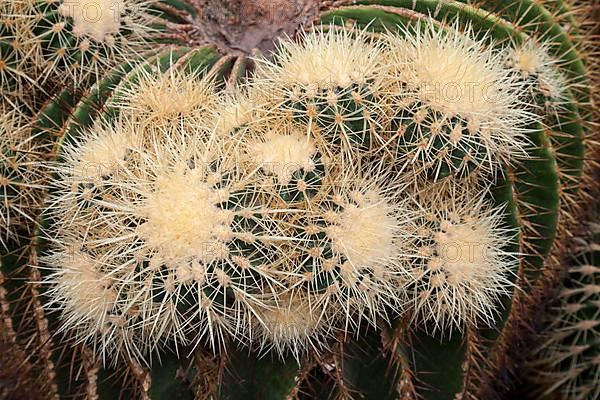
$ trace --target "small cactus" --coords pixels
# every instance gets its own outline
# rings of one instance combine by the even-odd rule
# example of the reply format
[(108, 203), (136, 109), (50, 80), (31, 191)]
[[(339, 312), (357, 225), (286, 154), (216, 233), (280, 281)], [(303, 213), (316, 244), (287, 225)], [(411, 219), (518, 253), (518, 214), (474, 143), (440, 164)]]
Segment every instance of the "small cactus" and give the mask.
[(320, 189), (313, 197), (304, 196), (304, 201), (289, 206), (290, 212), (280, 217), (290, 230), (288, 234), (294, 241), (289, 254), (296, 254), (296, 260), (290, 258), (293, 274), (298, 277), (290, 282), (291, 289), (313, 293), (318, 301), (343, 313), (344, 317), (340, 317), (347, 329), (359, 326), (363, 318), (374, 324), (378, 316), (386, 318), (388, 312), (400, 313), (403, 307), (401, 294), (405, 287), (407, 263), (410, 259), (408, 221), (414, 217), (405, 203), (394, 196), (394, 189), (381, 187), (367, 175), (358, 178), (344, 172), (324, 179)]
[(517, 231), (506, 227), (504, 220), (504, 207), (492, 207), (486, 199), (485, 193), (459, 193), (458, 187), (451, 187), (445, 195), (425, 193), (421, 202), (423, 216), (416, 228), (418, 254), (420, 259), (412, 272), (415, 282), (413, 299), (415, 314), (413, 318), (420, 321), (431, 321), (434, 331), (448, 332), (453, 328), (463, 329), (467, 325), (476, 326), (481, 323), (492, 327), (497, 320), (501, 303), (500, 299), (512, 291), (513, 284), (512, 268), (518, 255), (506, 251)]
[(502, 66), (503, 53), (474, 37), (473, 28), (468, 26), (463, 33), (455, 26), (448, 30), (439, 30), (434, 22), (430, 21), (413, 33), (407, 27), (402, 35), (391, 34), (385, 38), (389, 43), (386, 54), (388, 69), (386, 73), (389, 77), (385, 91), (394, 113), (391, 129), (395, 134), (391, 139), (392, 154), (402, 170), (406, 168), (413, 170), (416, 175), (423, 174), (434, 180), (453, 174), (464, 176), (476, 170), (489, 174), (497, 174), (501, 165), (514, 161), (515, 157), (526, 155), (528, 124), (534, 120), (532, 107), (523, 97), (526, 85)]
[(47, 97), (62, 85), (84, 86), (124, 61), (129, 60), (149, 47), (149, 41), (159, 39), (163, 33), (161, 25), (165, 20), (155, 6), (159, 1), (123, 0), (16, 0), (3, 2), (0, 6), (2, 42), (0, 53), (0, 89), (3, 95), (15, 102), (22, 102), (21, 106), (35, 111), (36, 104), (32, 104), (32, 90), (47, 92)]
[(526, 82), (530, 92), (529, 96), (549, 114), (555, 109), (560, 107), (562, 102), (566, 101), (564, 91), (568, 87), (566, 79), (556, 68), (556, 61), (549, 56), (547, 46), (535, 44), (531, 42), (525, 44), (514, 46), (508, 52), (506, 66), (516, 72), (520, 78)]
[[(51, 236), (65, 249), (49, 257), (47, 263), (55, 268), (56, 296), (68, 302), (73, 291), (63, 291), (64, 257), (70, 257), (69, 248), (76, 244), (76, 254), (87, 253), (97, 267), (98, 285), (107, 281), (117, 298), (106, 312), (93, 316), (100, 318), (82, 332), (84, 338), (94, 340), (99, 331), (103, 355), (111, 348), (106, 339), (122, 337), (123, 343), (116, 343), (135, 356), (156, 348), (162, 341), (174, 338), (180, 344), (190, 343), (189, 332), (199, 327), (199, 335), (216, 347), (222, 344), (224, 331), (235, 332), (245, 315), (244, 303), (257, 301), (266, 286), (267, 272), (260, 269), (272, 252), (268, 230), (268, 216), (263, 216), (256, 198), (261, 194), (252, 188), (252, 179), (236, 169), (226, 169), (218, 143), (190, 141), (195, 132), (202, 138), (202, 131), (147, 132), (134, 122), (124, 121), (111, 127), (97, 128), (83, 142), (63, 145), (64, 164), (58, 167), (57, 178), (51, 183), (55, 190), (49, 201), (53, 205), (48, 216), (56, 227)], [(75, 309), (68, 308), (64, 327), (80, 329), (83, 316)], [(114, 314), (120, 324), (109, 325), (111, 334), (96, 328), (110, 322)], [(133, 333), (120, 335), (113, 333), (124, 329)]]
[(351, 154), (367, 151), (381, 144), (379, 117), (383, 114), (380, 97), (382, 50), (380, 45), (368, 41), (366, 37), (360, 34), (356, 37), (351, 33), (325, 32), (317, 30), (303, 34), (299, 43), (283, 40), (272, 61), (258, 59), (258, 70), (254, 79), (254, 90), (261, 92), (272, 107), (279, 110), (282, 115), (292, 119), (308, 129), (312, 130), (312, 135), (327, 148), (336, 148)]

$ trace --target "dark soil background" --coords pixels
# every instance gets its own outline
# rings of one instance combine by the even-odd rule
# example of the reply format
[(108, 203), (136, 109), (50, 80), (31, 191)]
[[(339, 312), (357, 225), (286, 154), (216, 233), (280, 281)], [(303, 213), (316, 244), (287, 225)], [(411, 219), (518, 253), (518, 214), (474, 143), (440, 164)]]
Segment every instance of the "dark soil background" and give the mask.
[(257, 50), (264, 53), (274, 50), (277, 37), (293, 36), (301, 26), (310, 26), (315, 20), (321, 11), (328, 9), (336, 5), (351, 3), (352, 0), (190, 0), (198, 10), (193, 38), (196, 43), (213, 43), (223, 50), (232, 53), (252, 54)]

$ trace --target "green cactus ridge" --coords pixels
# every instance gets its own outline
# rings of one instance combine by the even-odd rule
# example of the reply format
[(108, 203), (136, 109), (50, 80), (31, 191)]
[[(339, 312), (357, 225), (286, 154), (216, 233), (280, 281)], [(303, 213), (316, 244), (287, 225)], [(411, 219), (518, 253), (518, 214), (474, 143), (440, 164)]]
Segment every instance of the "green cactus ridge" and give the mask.
[[(3, 94), (0, 122), (0, 279), (0, 348), (14, 348), (5, 358), (20, 362), (20, 386), (36, 385), (53, 398), (253, 398), (502, 399), (520, 379), (518, 366), (532, 340), (526, 336), (543, 319), (541, 302), (555, 286), (587, 194), (593, 193), (595, 98), (594, 53), (587, 38), (591, 24), (581, 15), (586, 6), (563, 1), (362, 0), (324, 10), (315, 26), (279, 43), (271, 57), (224, 56), (213, 46), (171, 45), (199, 14), (198, 5), (179, 0), (141, 1), (101, 0), (92, 4), (103, 12), (92, 22), (80, 12), (88, 0), (20, 0), (0, 5), (0, 88)], [(549, 339), (524, 363), (532, 395), (579, 399), (597, 398), (598, 357), (595, 247), (571, 256), (573, 266), (558, 299), (558, 319), (539, 340)]]

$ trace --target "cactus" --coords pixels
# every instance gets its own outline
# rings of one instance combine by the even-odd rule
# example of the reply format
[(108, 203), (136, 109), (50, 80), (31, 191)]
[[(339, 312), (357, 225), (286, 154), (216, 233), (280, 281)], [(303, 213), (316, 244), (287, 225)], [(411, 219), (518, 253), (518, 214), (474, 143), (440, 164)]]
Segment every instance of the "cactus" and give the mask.
[(35, 150), (34, 138), (28, 137), (28, 133), (23, 127), (23, 121), (27, 117), (9, 107), (1, 109), (0, 126), (0, 196), (1, 200), (0, 209), (0, 247), (6, 250), (10, 241), (14, 240), (19, 234), (27, 236), (32, 233), (27, 231), (27, 227), (35, 217), (30, 210), (35, 206), (36, 198), (34, 194), (35, 190), (39, 188), (40, 178), (39, 168), (35, 166), (29, 154)]
[[(100, 1), (80, 0), (16, 0), (3, 2), (0, 8), (0, 27), (2, 50), (0, 54), (0, 90), (4, 98), (19, 108), (35, 112), (39, 104), (63, 85), (85, 86), (119, 64), (146, 50), (151, 42), (171, 40), (166, 23), (174, 18), (159, 1), (140, 1), (104, 0)], [(37, 97), (32, 96), (32, 89), (38, 93)], [(43, 91), (47, 92), (46, 96), (38, 95)]]
[[(114, 367), (102, 367), (93, 348), (80, 343), (71, 343), (77, 336), (71, 331), (67, 333), (59, 322), (51, 304), (44, 310), (43, 306), (48, 300), (45, 289), (39, 292), (41, 279), (52, 279), (46, 270), (38, 268), (36, 239), (32, 242), (25, 234), (22, 241), (10, 245), (8, 254), (3, 254), (2, 271), (11, 277), (5, 285), (8, 291), (9, 314), (16, 325), (20, 327), (17, 331), (16, 343), (24, 349), (35, 352), (33, 370), (47, 392), (54, 396), (66, 396), (75, 394), (83, 390), (94, 396), (115, 396), (133, 394), (146, 395), (153, 390), (148, 386), (152, 378), (162, 382), (170, 382), (181, 390), (185, 389), (168, 368), (155, 374), (132, 359), (113, 359)], [(132, 63), (125, 63), (108, 74), (83, 95), (66, 90), (58, 95), (43, 108), (29, 125), (28, 132), (44, 143), (45, 154), (56, 154), (62, 143), (80, 139), (86, 128), (95, 126), (95, 121), (107, 118), (111, 109), (109, 105), (119, 83), (134, 81), (142, 66), (147, 74), (154, 68), (164, 72), (177, 61), (191, 72), (186, 78), (195, 77), (199, 80), (206, 69), (211, 69), (210, 75), (221, 81), (228, 75), (233, 64), (233, 57), (220, 57), (211, 46), (197, 49), (179, 48), (146, 55), (139, 68)], [(64, 274), (61, 284), (78, 292), (83, 304), (70, 303), (89, 320), (88, 312), (95, 309), (94, 299), (99, 300), (98, 293), (109, 294), (111, 290), (86, 292), (78, 285), (73, 286), (73, 280), (90, 271), (84, 264), (72, 264), (73, 268)], [(173, 360), (173, 356), (161, 354), (161, 359), (164, 363)], [(44, 250), (47, 245), (42, 242), (37, 245)], [(35, 320), (30, 313), (33, 306), (35, 310)], [(79, 372), (74, 376), (71, 368), (77, 368)], [(44, 162), (44, 170), (49, 166)], [(94, 287), (88, 284), (87, 289)]]
[(461, 329), (469, 325), (476, 326), (480, 321), (491, 327), (498, 318), (496, 308), (500, 298), (511, 293), (514, 285), (512, 277), (516, 254), (509, 253), (510, 243), (517, 231), (508, 229), (503, 224), (503, 207), (492, 208), (484, 202), (485, 194), (458, 194), (457, 187), (450, 187), (451, 195), (433, 195), (429, 193), (421, 194), (425, 200), (420, 202), (424, 218), (417, 231), (420, 261), (411, 273), (417, 275), (413, 299), (415, 312), (413, 319), (421, 321), (431, 321), (434, 330), (448, 331), (449, 327)]
[(272, 61), (259, 59), (254, 88), (265, 97), (267, 104), (278, 108), (283, 116), (288, 115), (299, 123), (318, 131), (318, 140), (328, 144), (328, 148), (340, 148), (352, 153), (370, 149), (382, 141), (378, 133), (380, 125), (377, 117), (384, 112), (380, 98), (381, 80), (379, 72), (382, 63), (380, 46), (369, 42), (363, 36), (354, 37), (349, 34), (337, 34), (332, 32), (302, 36), (300, 45), (290, 41), (282, 42)]
[[(383, 191), (366, 176), (342, 170), (333, 161), (322, 166), (319, 180), (313, 143), (279, 125), (273, 135), (247, 134), (242, 138), (216, 137), (202, 123), (202, 116), (196, 105), (174, 111), (182, 120), (173, 127), (163, 127), (147, 116), (153, 114), (153, 107), (136, 110), (121, 93), (145, 93), (146, 79), (125, 81), (114, 93), (116, 118), (109, 126), (92, 126), (82, 141), (63, 139), (45, 218), (50, 227), (45, 232), (55, 244), (42, 262), (52, 270), (49, 308), (55, 305), (65, 310), (63, 329), (70, 329), (104, 355), (124, 353), (142, 363), (149, 363), (147, 355), (169, 340), (180, 345), (196, 345), (205, 338), (211, 347), (222, 348), (226, 337), (241, 341), (252, 338), (254, 329), (268, 333), (282, 318), (281, 302), (307, 302), (311, 313), (320, 308), (322, 315), (311, 317), (328, 332), (338, 328), (331, 317), (339, 307), (346, 315), (345, 325), (358, 325), (363, 314), (374, 321), (386, 305), (394, 307), (404, 268), (407, 236), (402, 227), (408, 211), (391, 196), (395, 186)], [(296, 349), (303, 349), (314, 337), (294, 334)], [(289, 348), (289, 336), (263, 346), (279, 346), (282, 353)], [(158, 110), (173, 100), (162, 98)], [(239, 150), (242, 160), (232, 152), (227, 147)], [(195, 85), (211, 87), (210, 80)], [(313, 182), (298, 173), (311, 174)]]
[[(50, 280), (56, 283), (57, 294), (49, 294), (65, 303), (66, 315), (64, 329), (76, 328), (84, 339), (101, 333), (98, 343), (102, 354), (110, 354), (122, 347), (134, 358), (168, 339), (173, 339), (180, 345), (186, 345), (193, 326), (202, 327), (201, 337), (206, 336), (213, 345), (218, 346), (224, 331), (238, 325), (236, 313), (243, 311), (227, 301), (226, 289), (234, 292), (237, 302), (260, 292), (262, 281), (252, 282), (251, 276), (229, 277), (226, 272), (228, 255), (247, 259), (251, 269), (260, 262), (261, 252), (242, 248), (244, 241), (260, 240), (261, 221), (252, 217), (252, 192), (245, 198), (244, 180), (233, 171), (225, 170), (216, 155), (219, 151), (217, 146), (187, 152), (180, 146), (201, 147), (184, 138), (197, 132), (175, 132), (163, 138), (161, 130), (155, 135), (140, 130), (136, 124), (121, 123), (107, 129), (95, 128), (82, 144), (63, 144), (65, 168), (58, 171), (60, 178), (49, 204), (56, 204), (48, 218), (57, 221), (58, 232), (52, 234), (59, 242), (59, 250), (47, 259), (47, 265), (62, 266)], [(101, 289), (96, 295), (87, 285)], [(234, 198), (239, 190), (241, 199)]]
[(530, 352), (522, 369), (525, 381), (529, 381), (528, 387), (535, 398), (542, 398), (552, 393), (567, 399), (592, 399), (598, 397), (599, 389), (594, 380), (598, 373), (599, 364), (598, 345), (598, 288), (597, 283), (598, 271), (598, 225), (593, 221), (584, 227), (583, 236), (574, 239), (574, 245), (568, 267), (568, 275), (559, 288), (559, 295), (547, 317), (548, 323), (537, 340), (540, 344)]
[[(45, 143), (43, 190), (43, 211), (37, 224), (6, 242), (9, 253), (1, 258), (9, 325), (18, 326), (12, 343), (27, 350), (37, 343), (32, 365), (23, 369), (38, 374), (50, 396), (128, 397), (273, 398), (501, 398), (514, 382), (511, 372), (528, 342), (526, 332), (559, 273), (573, 225), (585, 196), (579, 189), (591, 184), (595, 84), (592, 57), (566, 3), (521, 0), (506, 4), (427, 0), (375, 0), (329, 9), (318, 18), (322, 24), (281, 42), (271, 58), (257, 57), (252, 77), (245, 79), (246, 59), (219, 55), (212, 47), (177, 47), (140, 52), (135, 64), (127, 62), (99, 72), (90, 91), (69, 85), (40, 108), (19, 144), (27, 143), (27, 135)], [(438, 89), (449, 83), (473, 91), (450, 102)], [(85, 34), (106, 41), (115, 26), (99, 24)], [(18, 186), (10, 195), (27, 200), (27, 190)], [(63, 7), (63, 13), (75, 27), (80, 23)], [(171, 0), (167, 3), (187, 11), (186, 4)]]
[(501, 65), (504, 54), (474, 38), (471, 26), (466, 26), (464, 33), (454, 29), (437, 31), (434, 22), (416, 29), (416, 33), (405, 32), (389, 35), (389, 47), (394, 50), (387, 53), (389, 69), (386, 73), (391, 77), (388, 81), (390, 87), (385, 89), (395, 114), (391, 130), (398, 133), (390, 139), (396, 144), (392, 155), (400, 170), (411, 167), (417, 176), (424, 173), (435, 180), (453, 174), (464, 176), (477, 169), (489, 174), (496, 174), (500, 165), (505, 165), (516, 157), (526, 155), (528, 127), (534, 120), (529, 114), (533, 112), (523, 98), (526, 83)]

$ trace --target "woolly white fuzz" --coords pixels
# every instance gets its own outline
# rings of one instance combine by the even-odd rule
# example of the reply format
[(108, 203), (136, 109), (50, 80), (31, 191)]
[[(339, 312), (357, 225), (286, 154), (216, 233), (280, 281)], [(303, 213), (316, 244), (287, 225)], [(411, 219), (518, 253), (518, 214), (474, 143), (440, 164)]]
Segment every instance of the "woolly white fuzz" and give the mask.
[(146, 194), (146, 199), (140, 210), (147, 222), (139, 226), (139, 234), (149, 246), (155, 249), (168, 260), (177, 260), (193, 257), (204, 263), (209, 263), (215, 260), (227, 258), (229, 253), (225, 244), (233, 239), (233, 233), (230, 226), (232, 214), (216, 206), (221, 202), (228, 200), (230, 194), (228, 190), (214, 188), (206, 182), (206, 172), (199, 169), (189, 170), (180, 166), (177, 171), (164, 173), (155, 179), (153, 192)]
[(121, 25), (121, 12), (125, 9), (125, 5), (123, 0), (64, 0), (59, 8), (59, 12), (64, 16), (73, 18), (73, 31), (76, 36), (86, 35), (98, 42), (109, 42), (114, 41), (114, 35), (119, 32)]
[(358, 267), (366, 267), (375, 265), (393, 258), (397, 249), (394, 244), (394, 233), (399, 230), (399, 222), (394, 214), (394, 207), (383, 198), (379, 192), (371, 191), (364, 194), (357, 191), (350, 193), (352, 201), (345, 204), (345, 209), (336, 216), (336, 224), (327, 229), (326, 233), (332, 241), (334, 251), (345, 256), (350, 263)]
[(250, 156), (258, 166), (259, 166), (268, 174), (272, 174), (276, 176), (279, 183), (285, 185), (289, 183), (294, 173), (301, 169), (312, 171), (315, 166), (313, 159), (316, 149), (314, 144), (311, 139), (299, 132), (293, 132), (289, 134), (274, 132), (269, 132), (261, 140), (250, 145)]

